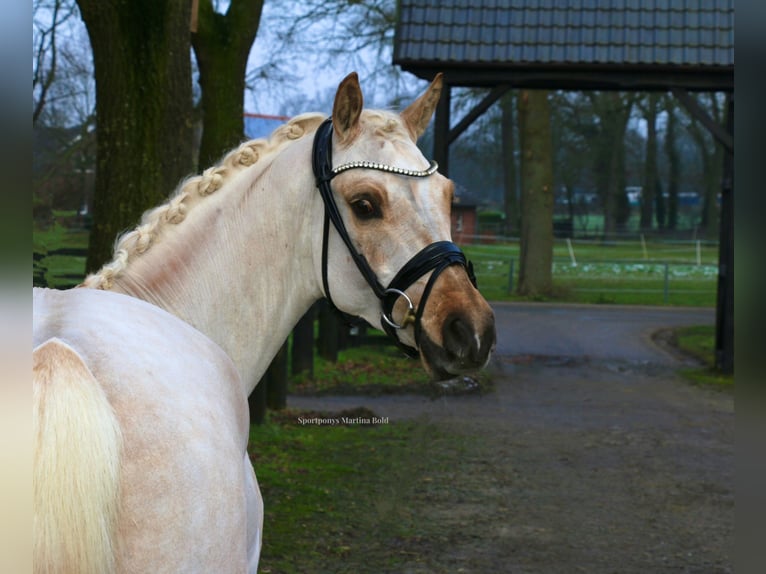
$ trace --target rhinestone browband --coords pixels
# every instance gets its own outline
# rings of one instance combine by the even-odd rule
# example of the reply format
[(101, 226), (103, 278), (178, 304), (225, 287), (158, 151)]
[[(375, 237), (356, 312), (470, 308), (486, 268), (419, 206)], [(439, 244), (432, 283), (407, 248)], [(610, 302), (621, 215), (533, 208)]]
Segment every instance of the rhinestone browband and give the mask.
[(426, 177), (435, 173), (438, 168), (438, 164), (434, 161), (430, 161), (430, 165), (427, 169), (419, 171), (396, 167), (369, 161), (357, 161), (340, 165), (331, 170), (333, 177), (347, 170), (360, 168), (367, 169), (372, 169), (412, 177)]

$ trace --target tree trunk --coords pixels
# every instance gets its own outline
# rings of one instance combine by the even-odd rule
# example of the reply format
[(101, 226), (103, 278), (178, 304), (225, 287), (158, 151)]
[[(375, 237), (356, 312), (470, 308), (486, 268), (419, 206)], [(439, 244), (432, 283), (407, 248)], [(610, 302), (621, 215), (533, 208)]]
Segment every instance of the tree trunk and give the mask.
[(244, 138), (244, 106), (245, 76), (248, 57), (257, 32), (264, 0), (232, 0), (225, 15), (215, 12), (211, 0), (199, 0), (198, 29), (192, 36), (192, 43), (197, 60), (202, 97), (203, 127), (198, 163), (201, 170), (212, 165), (226, 152), (240, 143)]
[(529, 296), (550, 295), (552, 287), (553, 230), (552, 226), (553, 206), (553, 156), (548, 91), (526, 90), (520, 93), (518, 106), (521, 158), (521, 212), (520, 267), (518, 286), (518, 294)]
[(516, 181), (517, 177), (517, 172), (515, 152), (516, 150), (514, 134), (514, 92), (510, 90), (500, 101), (502, 112), (501, 128), (502, 134), (502, 148), (504, 184), (505, 216), (505, 236), (515, 236), (519, 231), (519, 206)]
[(161, 202), (192, 169), (191, 134), (191, 77), (189, 28), (191, 3), (162, 0), (77, 0), (89, 35), (93, 56), (96, 85), (97, 161), (93, 208), (94, 225), (91, 232), (86, 269), (92, 272), (111, 258), (114, 239), (119, 232), (136, 224), (145, 210)]
[(648, 97), (648, 102), (645, 117), (647, 124), (647, 134), (642, 195), (640, 205), (640, 227), (642, 231), (651, 230), (653, 226), (655, 195), (657, 191), (657, 111), (658, 95), (652, 92)]
[(675, 107), (672, 98), (666, 98), (666, 109), (668, 116), (666, 128), (665, 143), (665, 152), (668, 160), (669, 170), (667, 187), (668, 191), (667, 214), (667, 229), (674, 230), (677, 228), (678, 220), (678, 195), (680, 176), (680, 159), (679, 152), (676, 145), (676, 138), (677, 120), (675, 111)]

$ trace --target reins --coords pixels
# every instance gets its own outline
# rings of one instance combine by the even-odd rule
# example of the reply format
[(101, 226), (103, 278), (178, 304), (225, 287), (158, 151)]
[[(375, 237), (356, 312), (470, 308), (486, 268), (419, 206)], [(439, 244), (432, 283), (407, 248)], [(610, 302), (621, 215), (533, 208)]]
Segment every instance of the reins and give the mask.
[[(381, 303), (382, 307), (381, 316), (383, 329), (409, 357), (418, 357), (418, 348), (404, 344), (397, 335), (397, 331), (406, 328), (410, 323), (414, 325), (416, 345), (421, 335), (421, 320), (428, 297), (438, 276), (450, 265), (458, 264), (464, 267), (475, 288), (476, 282), (473, 267), (457, 245), (450, 241), (439, 241), (426, 246), (406, 263), (387, 287), (383, 286), (364, 256), (355, 247), (349, 235), (335, 200), (330, 183), (335, 176), (351, 169), (369, 169), (387, 172), (407, 177), (427, 177), (436, 172), (438, 165), (432, 161), (427, 169), (420, 171), (395, 167), (368, 161), (361, 161), (344, 164), (332, 169), (332, 121), (330, 117), (318, 127), (313, 143), (312, 165), (317, 187), (325, 205), (322, 253), (322, 279), (325, 296), (333, 309), (340, 312), (331, 298), (328, 277), (328, 248), (329, 226), (331, 222), (345, 244), (355, 264)], [(423, 292), (417, 310), (405, 290), (429, 271), (433, 271)], [(394, 305), (400, 297), (405, 299), (408, 309), (400, 325), (395, 322), (392, 315)]]

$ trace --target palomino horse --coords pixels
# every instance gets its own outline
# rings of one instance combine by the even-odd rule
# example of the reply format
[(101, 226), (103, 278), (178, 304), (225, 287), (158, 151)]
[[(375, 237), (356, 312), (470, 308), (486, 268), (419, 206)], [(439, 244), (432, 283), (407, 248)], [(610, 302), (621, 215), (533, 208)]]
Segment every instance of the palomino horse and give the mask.
[(425, 93), (400, 114), (364, 110), (356, 73), (349, 75), (337, 89), (331, 121), (314, 114), (296, 117), (266, 139), (246, 142), (200, 176), (187, 179), (166, 203), (145, 214), (140, 225), (117, 240), (114, 260), (86, 279), (80, 288), (64, 291), (34, 290), (34, 563), (36, 572), (100, 573), (107, 572), (256, 572), (261, 545), (263, 506), (255, 475), (246, 452), (249, 423), (246, 399), (297, 321), (314, 301), (326, 295), (341, 310), (385, 329), (436, 378), (478, 370), (486, 364), (495, 341), (493, 312), (475, 288), (469, 266), (450, 238), (450, 209), (453, 187), (414, 145), (428, 124), (440, 95), (441, 77), (437, 77)]

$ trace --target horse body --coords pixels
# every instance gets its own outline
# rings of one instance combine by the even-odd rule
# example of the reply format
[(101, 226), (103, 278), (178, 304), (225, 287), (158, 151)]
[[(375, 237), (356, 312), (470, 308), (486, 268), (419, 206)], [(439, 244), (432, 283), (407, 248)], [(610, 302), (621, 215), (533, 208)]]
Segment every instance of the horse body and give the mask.
[[(313, 134), (324, 118), (314, 114), (299, 116), (275, 132), (269, 140), (246, 142), (204, 173), (183, 183), (168, 202), (145, 214), (139, 227), (117, 240), (114, 260), (86, 279), (81, 288), (63, 292), (34, 290), (35, 488), (35, 570), (41, 572), (256, 572), (260, 549), (263, 505), (246, 449), (249, 423), (246, 399), (297, 321), (315, 300), (330, 295), (340, 309), (381, 327), (381, 302), (354, 263), (338, 231), (323, 232), (324, 206), (311, 171)], [(380, 282), (386, 286), (424, 246), (449, 239), (452, 184), (438, 173), (418, 178), (364, 169), (351, 169), (333, 177), (334, 195), (355, 249), (362, 253)], [(451, 265), (424, 275), (407, 286), (389, 313), (394, 322), (406, 326), (407, 304), (420, 305), (417, 334), (411, 325), (398, 331), (399, 341), (419, 349), (422, 366), (436, 377), (476, 370), (486, 363), (494, 343), (493, 312), (471, 283), (461, 265)], [(368, 159), (419, 172), (428, 163), (414, 144), (430, 119), (439, 96), (440, 80), (399, 116), (390, 112), (362, 111), (362, 97), (355, 74), (340, 84), (334, 105), (331, 147), (335, 165)], [(94, 413), (89, 422), (79, 422), (84, 413)], [(64, 440), (69, 429), (78, 440)], [(89, 464), (95, 472), (81, 472)]]
[[(36, 511), (47, 516), (56, 505), (69, 504), (68, 523), (57, 524), (48, 536), (66, 538), (96, 524), (83, 508), (84, 503), (100, 504), (98, 486), (103, 480), (102, 465), (110, 465), (106, 455), (90, 456), (82, 468), (71, 465), (108, 427), (104, 422), (90, 429), (82, 428), (82, 419), (90, 411), (101, 409), (104, 419), (114, 418), (119, 429), (121, 449), (107, 451), (109, 457), (118, 456), (118, 501), (111, 530), (113, 547), (100, 548), (102, 553), (112, 553), (115, 572), (247, 572), (248, 546), (254, 572), (260, 543), (262, 504), (246, 449), (248, 434), (247, 398), (233, 362), (216, 344), (191, 326), (155, 306), (117, 293), (85, 289), (59, 291), (35, 289), (35, 380), (46, 395), (37, 407), (49, 411), (68, 397), (57, 393), (64, 373), (60, 370), (47, 378), (38, 369), (39, 358), (46, 359), (67, 349), (81, 360), (99, 386), (107, 403), (81, 402), (71, 416), (80, 427), (72, 439), (63, 440), (61, 427), (49, 428), (41, 413), (40, 435), (48, 440), (59, 440), (56, 450), (61, 462), (54, 481), (36, 480)], [(67, 555), (54, 547), (44, 559), (37, 556), (35, 567), (41, 571), (84, 572), (80, 565), (67, 565)], [(81, 486), (76, 497), (63, 489), (73, 481), (66, 474), (84, 470), (88, 484)], [(168, 360), (168, 349), (178, 349), (179, 361)], [(81, 553), (98, 552), (92, 548)]]

